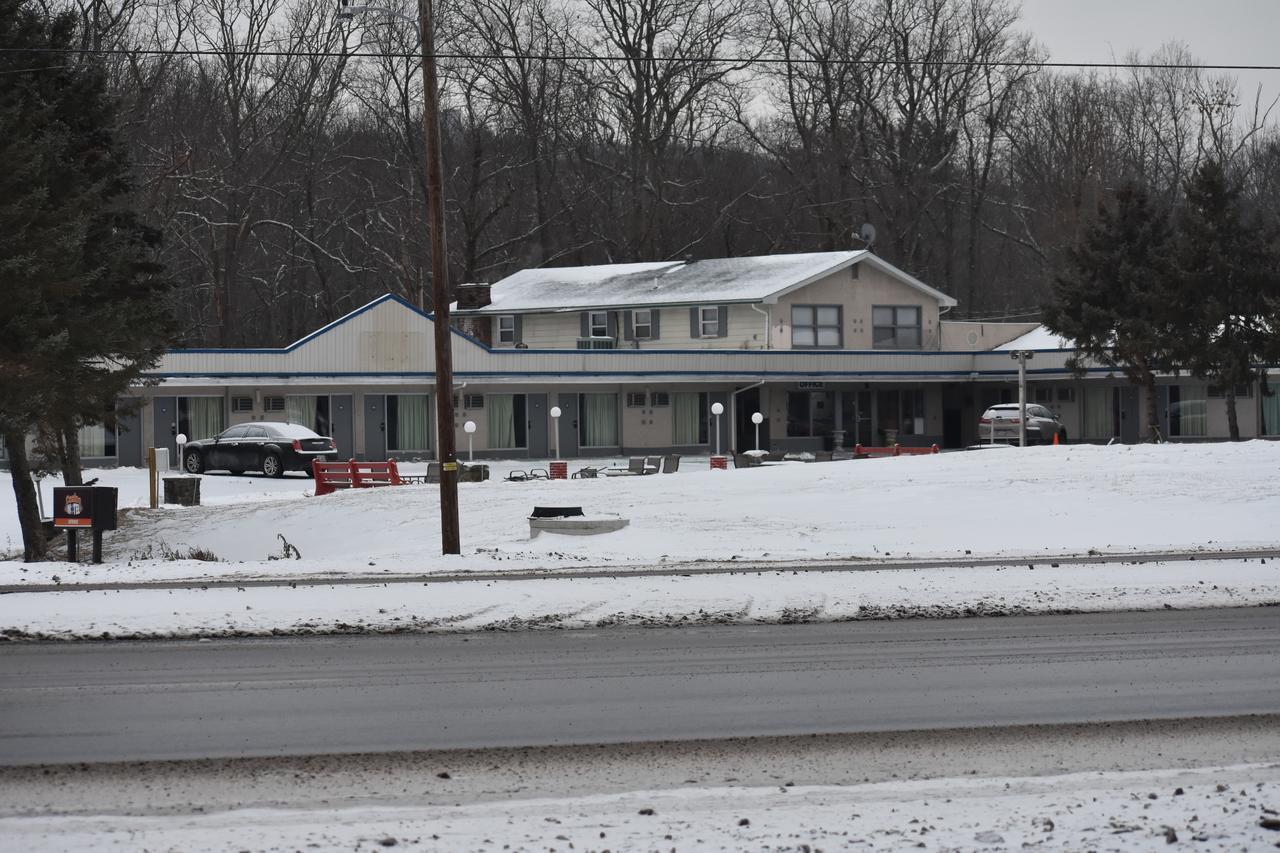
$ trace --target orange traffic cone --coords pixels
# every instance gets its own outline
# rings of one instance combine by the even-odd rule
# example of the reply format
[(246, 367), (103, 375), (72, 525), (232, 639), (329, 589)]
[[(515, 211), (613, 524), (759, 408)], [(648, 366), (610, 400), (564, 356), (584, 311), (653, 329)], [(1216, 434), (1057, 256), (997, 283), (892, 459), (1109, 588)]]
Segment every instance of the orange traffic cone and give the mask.
[(1053, 440), (1052, 442), (1053, 446), (1060, 446), (1060, 433), (1055, 432), (1053, 436)]

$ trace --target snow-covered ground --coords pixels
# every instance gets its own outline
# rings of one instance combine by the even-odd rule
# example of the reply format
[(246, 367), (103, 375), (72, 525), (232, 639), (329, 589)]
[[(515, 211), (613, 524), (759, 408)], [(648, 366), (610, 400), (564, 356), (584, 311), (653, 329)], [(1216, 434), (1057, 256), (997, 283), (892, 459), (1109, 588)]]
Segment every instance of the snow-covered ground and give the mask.
[(1168, 850), (1170, 828), (1181, 846), (1217, 850), (1271, 849), (1280, 832), (1265, 828), (1280, 802), (1280, 730), (1274, 717), (1120, 722), (1098, 726), (1038, 726), (595, 746), (465, 750), (377, 755), (343, 755), (0, 769), (0, 849), (25, 851), (86, 850), (379, 850), (392, 838), (395, 850), (786, 850), (904, 849), (951, 850)]
[[(704, 460), (687, 460), (677, 474), (562, 481), (506, 482), (505, 473), (528, 462), (495, 464), (493, 481), (461, 486), (463, 555), (439, 557), (437, 489), (428, 485), (351, 491), (315, 498), (305, 478), (204, 477), (202, 507), (131, 510), (121, 530), (109, 535), (104, 565), (0, 562), (0, 584), (193, 580), (197, 588), (25, 593), (0, 597), (0, 630), (12, 636), (137, 636), (349, 630), (476, 630), (493, 628), (834, 620), (838, 619), (1258, 605), (1280, 603), (1280, 560), (1211, 559), (1164, 563), (1054, 565), (1045, 555), (1280, 546), (1280, 442), (1253, 441), (1237, 444), (1028, 448), (814, 464), (789, 463), (757, 470), (709, 471)], [(529, 540), (526, 517), (534, 505), (567, 505), (629, 517), (625, 530), (593, 537), (550, 535)], [(591, 567), (618, 569), (617, 577), (383, 585), (384, 575)], [(867, 562), (866, 571), (812, 574), (784, 570), (709, 576), (680, 576), (680, 567), (698, 561), (766, 563), (804, 560)], [(296, 578), (367, 577), (368, 585), (198, 588), (207, 579)], [(133, 470), (92, 472), (120, 489), (122, 504), (135, 507), (146, 502), (145, 475)], [(917, 570), (876, 570), (875, 560), (937, 558), (944, 566)], [(219, 562), (156, 559), (162, 549), (212, 550)], [(991, 567), (947, 568), (945, 560), (990, 556), (1007, 562)], [(670, 566), (671, 577), (626, 576), (627, 568)], [(12, 491), (3, 489), (0, 522), (13, 526)], [(285, 539), (301, 553), (301, 559), (277, 559)]]
[(942, 779), (843, 786), (704, 787), (554, 799), (532, 799), (427, 807), (361, 807), (306, 810), (243, 809), (209, 814), (134, 817), (122, 815), (0, 818), (0, 838), (10, 850), (37, 851), (123, 850), (254, 851), (411, 849), (452, 851), (643, 850), (1019, 850), (1164, 850), (1179, 844), (1201, 850), (1262, 850), (1280, 841), (1280, 768), (1274, 764), (1160, 772), (1086, 773), (1044, 778)]
[[(130, 510), (120, 531), (106, 535), (107, 562), (102, 566), (0, 562), (0, 584), (49, 581), (55, 573), (65, 582), (336, 573), (347, 575), (584, 566), (624, 566), (711, 560), (873, 560), (888, 557), (1004, 557), (1154, 549), (1280, 545), (1280, 441), (1201, 445), (1040, 447), (811, 464), (785, 463), (760, 469), (709, 471), (705, 459), (685, 459), (678, 474), (558, 481), (506, 482), (506, 471), (529, 467), (528, 461), (493, 463), (494, 480), (460, 486), (463, 555), (440, 557), (438, 491), (432, 486), (348, 491), (314, 499), (311, 480), (209, 475), (202, 480), (204, 507)], [(527, 516), (536, 505), (582, 505), (587, 513), (614, 513), (631, 520), (624, 530), (593, 537), (543, 535), (530, 541)], [(89, 472), (121, 490), (121, 504), (141, 508), (146, 502), (145, 473), (132, 469)], [(0, 547), (19, 548), (11, 488), (0, 489)], [(161, 549), (207, 548), (224, 562), (208, 563), (154, 559)], [(300, 551), (301, 560), (270, 560), (281, 553), (281, 536)]]
[(746, 572), (727, 575), (661, 576), (341, 585), (33, 592), (0, 596), (0, 637), (53, 639), (260, 635), (299, 633), (429, 631), (436, 632), (661, 625), (737, 624), (1075, 612), (1253, 606), (1280, 603), (1280, 560), (1248, 560), (1035, 567), (1024, 565), (951, 569), (878, 570), (834, 573)]

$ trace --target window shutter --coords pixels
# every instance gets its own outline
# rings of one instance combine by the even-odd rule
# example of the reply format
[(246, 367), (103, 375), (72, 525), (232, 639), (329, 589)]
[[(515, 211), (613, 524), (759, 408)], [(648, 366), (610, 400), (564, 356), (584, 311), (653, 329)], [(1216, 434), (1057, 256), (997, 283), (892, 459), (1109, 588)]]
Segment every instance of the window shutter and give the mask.
[(629, 341), (634, 340), (633, 311), (628, 310), (623, 312), (623, 339)]
[(617, 330), (617, 312), (611, 311), (606, 313), (606, 336), (616, 340), (618, 335)]
[(660, 338), (659, 320), (660, 310), (655, 308), (651, 310), (651, 340), (659, 340)]
[(580, 339), (586, 339), (590, 337), (589, 312), (582, 312), (580, 315)]
[(718, 310), (717, 337), (727, 337), (728, 329), (728, 305), (719, 305)]
[(690, 334), (691, 338), (696, 339), (700, 338), (700, 323), (699, 312), (700, 310), (698, 306), (690, 307), (690, 313), (691, 329)]
[(523, 343), (522, 322), (522, 315), (516, 314), (513, 321), (514, 327), (513, 344), (519, 344)]

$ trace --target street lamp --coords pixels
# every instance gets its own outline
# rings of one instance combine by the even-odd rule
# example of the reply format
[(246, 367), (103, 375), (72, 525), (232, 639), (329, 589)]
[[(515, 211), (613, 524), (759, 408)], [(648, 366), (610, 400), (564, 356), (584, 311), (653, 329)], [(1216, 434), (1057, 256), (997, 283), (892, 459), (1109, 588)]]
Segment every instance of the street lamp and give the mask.
[[(458, 495), (458, 471), (453, 400), (452, 340), (449, 317), (449, 292), (443, 187), (443, 170), (434, 43), (433, 0), (418, 0), (418, 25), (423, 87), (423, 130), (426, 158), (425, 166), (426, 194), (432, 270), (433, 334), (437, 406), (437, 433), (439, 437), (441, 544), (443, 554), (460, 554), (460, 542)], [(412, 21), (409, 17), (387, 8), (361, 5), (347, 0), (339, 0), (338, 19), (352, 19), (358, 14), (384, 14)], [(419, 290), (418, 308), (425, 307)]]
[(560, 455), (559, 419), (563, 413), (559, 406), (553, 406), (549, 413), (553, 420), (555, 451), (555, 458), (559, 461)]
[(724, 411), (724, 406), (719, 402), (714, 402), (711, 407), (711, 411), (715, 418), (715, 455), (720, 456), (720, 417)]
[(759, 412), (752, 413), (751, 419), (755, 427), (755, 448), (758, 452), (760, 449), (760, 424), (763, 422), (764, 418), (763, 414)]
[(1010, 353), (1012, 359), (1019, 362), (1019, 406), (1020, 410), (1019, 427), (1019, 447), (1025, 447), (1027, 442), (1026, 425), (1027, 412), (1026, 389), (1026, 362), (1034, 357), (1034, 352), (1027, 350), (1015, 350)]
[(468, 438), (468, 444), (469, 462), (474, 462), (473, 441), (473, 437), (477, 427), (474, 421), (469, 420), (464, 423), (464, 429)]

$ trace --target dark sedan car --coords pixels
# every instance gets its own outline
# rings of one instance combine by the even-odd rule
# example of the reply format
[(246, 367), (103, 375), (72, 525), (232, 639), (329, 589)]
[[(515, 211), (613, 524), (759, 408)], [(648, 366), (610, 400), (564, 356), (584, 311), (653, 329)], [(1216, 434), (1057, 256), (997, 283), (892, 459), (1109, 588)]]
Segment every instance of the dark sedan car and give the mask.
[(287, 469), (311, 473), (311, 464), (314, 459), (325, 461), (336, 459), (336, 445), (333, 439), (321, 436), (301, 425), (273, 422), (252, 422), (231, 427), (215, 437), (187, 443), (183, 450), (183, 469), (189, 473), (198, 474), (208, 470), (227, 470), (236, 475), (248, 470), (258, 470), (270, 477), (280, 477)]

